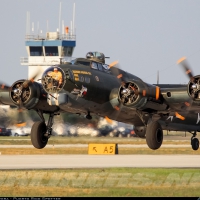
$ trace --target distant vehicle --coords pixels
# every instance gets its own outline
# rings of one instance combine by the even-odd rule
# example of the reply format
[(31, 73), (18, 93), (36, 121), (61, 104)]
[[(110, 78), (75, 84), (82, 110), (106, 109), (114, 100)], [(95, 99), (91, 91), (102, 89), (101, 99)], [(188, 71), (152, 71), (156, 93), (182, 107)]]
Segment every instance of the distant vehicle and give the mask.
[(101, 134), (99, 130), (89, 127), (79, 127), (77, 130), (77, 135), (80, 136), (89, 136), (96, 137), (101, 135), (99, 134)]
[(11, 130), (9, 129), (3, 128), (5, 127), (0, 127), (0, 136), (10, 136), (11, 134)]
[(95, 129), (91, 127), (85, 127), (77, 124), (76, 126), (74, 125), (59, 123), (53, 126), (54, 129), (53, 134), (55, 136), (75, 136), (73, 137), (78, 136), (91, 136), (93, 137), (98, 136), (100, 135), (100, 131), (97, 129)]
[(31, 131), (31, 127), (29, 126), (26, 126), (22, 127), (25, 133), (25, 134), (30, 135)]
[(123, 127), (116, 127), (116, 128), (112, 130), (109, 134), (110, 137), (132, 137), (133, 136), (134, 138), (135, 135), (133, 130), (131, 129), (130, 129)]
[(125, 130), (125, 135), (128, 137), (138, 137), (134, 130), (135, 129), (131, 129), (127, 128)]
[(102, 126), (98, 129), (100, 131), (101, 135), (102, 136), (106, 136), (110, 134), (110, 132), (112, 132), (114, 130), (113, 127), (106, 125)]
[(124, 137), (125, 135), (124, 131), (125, 133), (125, 128), (123, 127), (115, 127), (117, 128), (113, 129), (113, 131), (112, 131), (108, 134), (112, 137)]
[(16, 136), (14, 137), (21, 136), (26, 136), (30, 135), (30, 131), (28, 127), (13, 127), (11, 130), (10, 128), (11, 132), (11, 136)]
[(77, 136), (77, 126), (75, 126), (68, 124), (60, 123), (58, 123), (53, 126), (54, 129), (52, 134), (55, 136)]

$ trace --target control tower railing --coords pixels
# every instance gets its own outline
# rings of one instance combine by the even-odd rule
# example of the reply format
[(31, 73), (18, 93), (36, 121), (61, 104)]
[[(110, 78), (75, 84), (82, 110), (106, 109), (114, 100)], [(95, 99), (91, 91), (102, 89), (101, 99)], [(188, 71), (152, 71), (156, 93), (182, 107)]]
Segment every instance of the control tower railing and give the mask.
[(59, 34), (58, 32), (54, 32), (54, 34), (47, 33), (46, 35), (39, 34), (33, 35), (25, 35), (25, 39), (26, 41), (37, 40), (66, 40), (75, 41), (76, 39), (76, 35), (68, 34)]

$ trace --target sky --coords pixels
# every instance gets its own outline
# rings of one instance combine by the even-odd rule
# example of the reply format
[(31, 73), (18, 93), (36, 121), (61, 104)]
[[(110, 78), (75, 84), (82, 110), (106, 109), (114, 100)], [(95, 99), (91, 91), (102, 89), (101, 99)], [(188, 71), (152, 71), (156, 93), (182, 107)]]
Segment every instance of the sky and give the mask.
[(61, 20), (64, 20), (65, 26), (70, 26), (73, 14), (73, 6), (75, 2), (76, 47), (72, 57), (85, 57), (86, 53), (90, 51), (98, 51), (103, 53), (111, 59), (106, 59), (107, 64), (117, 60), (120, 64), (120, 68), (139, 77), (144, 81), (148, 83), (153, 84), (157, 82), (157, 73), (159, 70), (159, 83), (166, 84), (184, 84), (188, 83), (188, 79), (177, 62), (181, 57), (185, 56), (195, 75), (200, 74), (200, 0), (107, 0), (26, 0), (1, 0), (0, 4), (0, 42), (1, 46), (0, 51), (0, 81), (10, 85), (18, 79), (24, 79), (28, 77), (28, 67), (20, 65), (20, 57), (28, 57), (25, 47), (25, 38), (26, 30), (27, 12), (30, 12), (30, 23), (34, 22), (35, 26), (39, 23), (40, 30), (46, 33), (47, 21), (48, 20), (49, 31), (55, 32), (59, 26), (59, 10), (61, 1)]

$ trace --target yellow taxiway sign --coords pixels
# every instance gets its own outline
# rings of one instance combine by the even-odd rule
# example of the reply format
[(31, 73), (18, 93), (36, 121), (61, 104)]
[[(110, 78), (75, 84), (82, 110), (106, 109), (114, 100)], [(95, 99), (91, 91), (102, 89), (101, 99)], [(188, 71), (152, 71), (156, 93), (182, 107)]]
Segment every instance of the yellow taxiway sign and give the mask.
[(104, 154), (118, 154), (118, 148), (117, 144), (99, 144), (89, 143), (88, 146), (88, 154), (101, 154), (99, 155)]

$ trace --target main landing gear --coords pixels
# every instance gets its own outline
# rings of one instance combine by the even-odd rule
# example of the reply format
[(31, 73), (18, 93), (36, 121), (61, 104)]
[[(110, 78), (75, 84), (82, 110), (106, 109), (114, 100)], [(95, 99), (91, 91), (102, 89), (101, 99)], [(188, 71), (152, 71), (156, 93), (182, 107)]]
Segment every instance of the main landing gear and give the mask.
[(157, 121), (153, 121), (151, 122), (147, 125), (146, 134), (146, 142), (149, 148), (153, 150), (159, 149), (162, 144), (163, 140), (163, 131), (161, 126)]
[(55, 115), (54, 113), (50, 113), (47, 125), (45, 124), (45, 120), (42, 113), (38, 111), (39, 116), (42, 118), (42, 121), (38, 121), (33, 124), (31, 131), (31, 140), (32, 144), (35, 148), (40, 149), (44, 148), (47, 144), (50, 137), (52, 133), (53, 119), (54, 115)]
[(195, 130), (193, 134), (192, 132), (193, 136), (191, 138), (191, 145), (193, 150), (198, 150), (199, 148), (199, 141), (197, 137), (196, 139), (196, 135), (197, 135)]
[[(156, 121), (152, 121), (147, 125), (146, 132), (146, 142), (148, 146), (150, 149), (154, 150), (158, 149), (162, 145), (163, 137), (163, 131), (161, 125)], [(192, 134), (193, 136), (191, 138), (191, 143), (192, 149), (196, 151), (197, 150), (199, 149), (199, 140), (200, 139), (196, 138), (197, 134), (195, 130)]]

